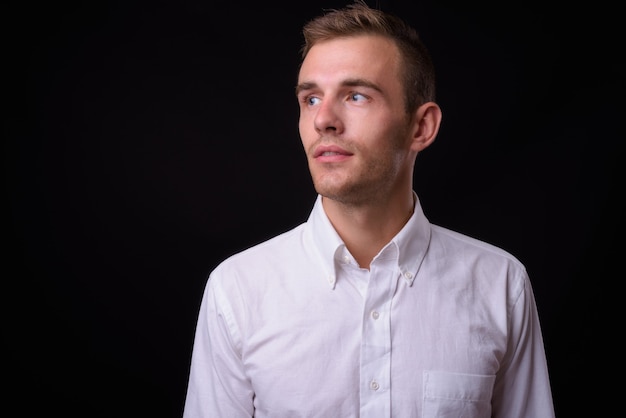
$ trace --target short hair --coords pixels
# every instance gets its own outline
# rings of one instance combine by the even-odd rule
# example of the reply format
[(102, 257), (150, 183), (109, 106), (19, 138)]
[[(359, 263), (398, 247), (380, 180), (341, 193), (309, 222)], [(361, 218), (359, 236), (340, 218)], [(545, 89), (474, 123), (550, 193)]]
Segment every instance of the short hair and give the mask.
[(341, 9), (329, 9), (323, 14), (306, 23), (303, 28), (304, 43), (301, 48), (301, 57), (303, 61), (310, 50), (316, 43), (337, 38), (365, 35), (377, 35), (385, 37), (393, 41), (399, 49), (403, 66), (401, 75), (405, 90), (405, 105), (407, 112), (412, 113), (421, 105), (430, 101), (435, 101), (435, 74), (433, 62), (428, 50), (415, 29), (394, 14), (370, 7), (361, 0), (355, 2)]

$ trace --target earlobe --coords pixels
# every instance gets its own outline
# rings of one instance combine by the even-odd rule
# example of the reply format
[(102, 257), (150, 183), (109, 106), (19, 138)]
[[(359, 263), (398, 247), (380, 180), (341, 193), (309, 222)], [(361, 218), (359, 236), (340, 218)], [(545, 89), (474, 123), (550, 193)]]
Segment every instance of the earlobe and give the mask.
[(415, 129), (413, 137), (413, 144), (412, 146), (415, 151), (419, 152), (431, 145), (434, 141), (438, 133), (442, 118), (442, 112), (438, 104), (434, 102), (426, 102), (417, 109), (415, 116), (416, 116)]

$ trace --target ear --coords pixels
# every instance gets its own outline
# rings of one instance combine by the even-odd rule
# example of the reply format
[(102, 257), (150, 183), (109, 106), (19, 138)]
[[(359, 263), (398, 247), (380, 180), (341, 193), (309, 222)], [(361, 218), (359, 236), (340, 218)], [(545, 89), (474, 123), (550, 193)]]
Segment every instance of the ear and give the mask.
[(420, 106), (415, 113), (415, 117), (413, 137), (411, 149), (417, 152), (419, 152), (431, 145), (434, 141), (438, 133), (442, 118), (442, 112), (439, 106), (433, 102), (427, 102)]

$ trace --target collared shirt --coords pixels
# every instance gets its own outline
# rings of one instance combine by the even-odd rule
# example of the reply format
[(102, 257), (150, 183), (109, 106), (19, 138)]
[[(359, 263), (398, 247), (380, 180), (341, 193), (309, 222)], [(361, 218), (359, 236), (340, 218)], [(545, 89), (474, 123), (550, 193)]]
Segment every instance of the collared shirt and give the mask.
[(376, 417), (462, 417), (549, 418), (555, 416), (539, 320), (529, 278), (523, 265), (508, 252), (486, 243), (429, 223), (416, 196), (415, 212), (405, 226), (373, 259), (369, 270), (360, 268), (330, 223), (318, 197), (307, 221), (291, 230), (225, 259), (210, 275), (201, 304), (194, 343), (184, 413), (184, 418), (281, 417)]

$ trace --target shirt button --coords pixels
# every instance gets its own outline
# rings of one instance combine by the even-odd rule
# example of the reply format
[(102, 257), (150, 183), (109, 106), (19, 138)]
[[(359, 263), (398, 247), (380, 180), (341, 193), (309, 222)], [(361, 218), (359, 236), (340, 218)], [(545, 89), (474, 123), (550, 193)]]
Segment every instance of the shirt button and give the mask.
[(413, 275), (412, 273), (407, 271), (408, 272), (404, 272), (404, 276), (406, 279), (410, 279), (414, 276)]
[(378, 312), (376, 311), (372, 311), (371, 313), (371, 317), (375, 320), (377, 320), (379, 317), (380, 316)]
[(379, 389), (380, 386), (375, 380), (370, 383), (370, 388), (375, 391)]

